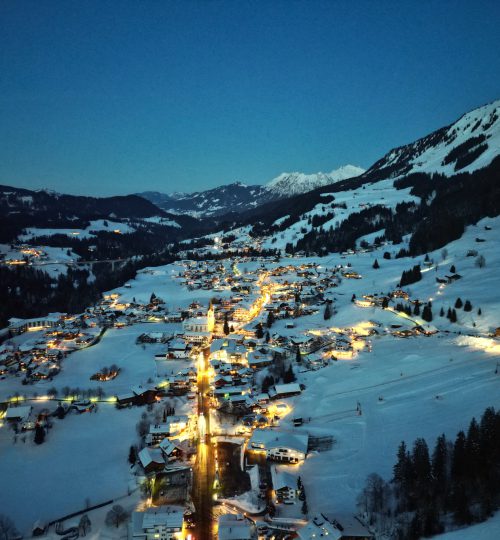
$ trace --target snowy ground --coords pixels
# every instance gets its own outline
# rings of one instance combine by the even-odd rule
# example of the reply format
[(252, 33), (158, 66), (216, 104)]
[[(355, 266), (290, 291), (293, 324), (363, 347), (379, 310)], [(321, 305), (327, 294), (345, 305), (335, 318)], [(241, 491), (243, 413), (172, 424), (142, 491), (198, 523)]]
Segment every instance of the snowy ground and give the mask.
[(118, 410), (112, 405), (100, 404), (98, 413), (70, 414), (63, 420), (56, 420), (44, 444), (37, 446), (32, 441), (33, 434), (28, 434), (26, 444), (19, 439), (14, 445), (12, 432), (4, 428), (0, 430), (0, 471), (3, 488), (0, 492), (0, 505), (3, 514), (8, 515), (22, 532), (29, 535), (30, 528), (37, 519), (49, 521), (85, 508), (87, 498), (91, 505), (126, 495), (130, 484), (133, 479), (127, 462), (129, 446), (137, 441), (135, 426), (142, 412), (140, 408)]
[(447, 533), (433, 537), (435, 540), (494, 540), (500, 538), (500, 512), (497, 512), (492, 518), (485, 522), (466, 528)]

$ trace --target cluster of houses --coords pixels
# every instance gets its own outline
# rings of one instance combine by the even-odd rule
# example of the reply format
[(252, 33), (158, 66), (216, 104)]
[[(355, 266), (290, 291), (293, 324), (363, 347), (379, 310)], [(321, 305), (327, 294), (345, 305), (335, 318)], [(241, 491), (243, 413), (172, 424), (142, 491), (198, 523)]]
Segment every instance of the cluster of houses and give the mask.
[[(71, 317), (64, 314), (50, 314), (49, 316), (30, 319), (21, 319), (13, 318), (9, 320), (9, 326), (4, 330), (3, 341), (0, 345), (0, 377), (23, 374), (25, 384), (41, 380), (51, 379), (59, 373), (62, 360), (70, 353), (93, 345), (98, 339), (101, 329), (96, 326), (82, 326), (80, 318)], [(32, 334), (32, 338), (24, 339), (19, 343), (15, 343), (10, 338), (25, 333)]]

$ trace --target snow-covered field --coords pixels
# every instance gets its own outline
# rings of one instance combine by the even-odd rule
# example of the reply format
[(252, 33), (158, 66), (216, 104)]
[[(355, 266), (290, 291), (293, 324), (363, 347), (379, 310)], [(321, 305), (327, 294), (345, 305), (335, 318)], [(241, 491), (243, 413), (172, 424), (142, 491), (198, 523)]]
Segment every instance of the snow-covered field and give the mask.
[(1, 512), (11, 517), (21, 531), (30, 537), (30, 528), (37, 519), (50, 521), (85, 508), (88, 499), (91, 505), (126, 495), (132, 478), (127, 460), (129, 447), (136, 442), (135, 424), (140, 418), (142, 410), (138, 408), (118, 410), (111, 404), (101, 404), (97, 413), (90, 413), (79, 415), (69, 415), (63, 420), (54, 420), (54, 426), (49, 433), (44, 444), (37, 446), (32, 441), (32, 434), (27, 434), (27, 442), (23, 443), (20, 436), (14, 445), (12, 431), (5, 429), (0, 429), (0, 471), (2, 482), (0, 493)]
[(119, 234), (124, 234), (134, 232), (135, 229), (126, 223), (101, 220), (95, 220), (90, 222), (89, 226), (84, 229), (52, 228), (36, 228), (34, 227), (26, 229), (25, 234), (19, 236), (19, 241), (28, 241), (35, 237), (46, 236), (52, 236), (58, 234), (80, 238), (92, 238), (94, 232), (99, 232), (103, 231), (108, 232), (115, 232)]

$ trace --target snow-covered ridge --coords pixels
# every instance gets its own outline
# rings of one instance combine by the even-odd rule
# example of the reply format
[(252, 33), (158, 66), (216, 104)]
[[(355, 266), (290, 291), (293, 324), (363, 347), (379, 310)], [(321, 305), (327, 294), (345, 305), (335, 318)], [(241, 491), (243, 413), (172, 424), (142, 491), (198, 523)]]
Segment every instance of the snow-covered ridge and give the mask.
[(352, 165), (346, 165), (327, 173), (320, 172), (311, 174), (306, 174), (298, 172), (287, 173), (283, 173), (269, 182), (265, 187), (276, 196), (287, 196), (305, 193), (314, 189), (335, 183), (342, 180), (358, 176), (366, 171), (363, 168)]
[(450, 125), (440, 129), (410, 144), (393, 149), (367, 171), (368, 175), (387, 169), (392, 178), (416, 172), (439, 173), (450, 176), (459, 172), (471, 172), (488, 166), (500, 152), (500, 99), (462, 115), (457, 121)]

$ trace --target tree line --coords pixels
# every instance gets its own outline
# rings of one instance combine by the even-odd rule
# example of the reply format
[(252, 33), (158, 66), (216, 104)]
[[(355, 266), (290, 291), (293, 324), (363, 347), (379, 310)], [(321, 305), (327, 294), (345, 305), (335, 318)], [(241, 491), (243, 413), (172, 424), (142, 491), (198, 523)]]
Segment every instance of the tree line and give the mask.
[(461, 430), (452, 441), (443, 434), (438, 437), (431, 454), (425, 438), (415, 439), (411, 451), (404, 441), (400, 443), (391, 481), (386, 483), (377, 473), (369, 475), (364, 489), (358, 499), (358, 507), (368, 517), (370, 524), (391, 537), (400, 540), (415, 540), (441, 533), (446, 529), (468, 525), (488, 519), (500, 507), (500, 412), (489, 406), (484, 412), (479, 421), (472, 419), (466, 432)]

